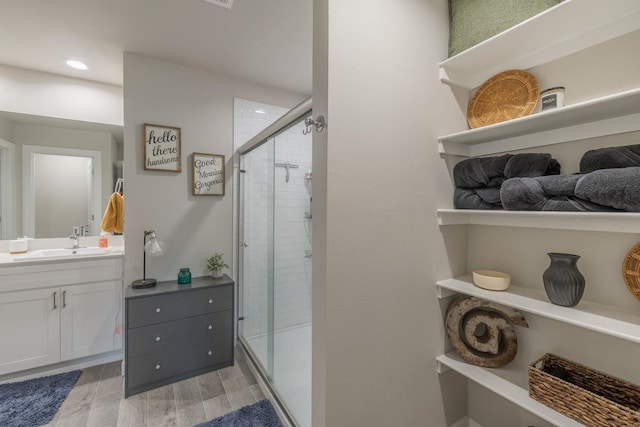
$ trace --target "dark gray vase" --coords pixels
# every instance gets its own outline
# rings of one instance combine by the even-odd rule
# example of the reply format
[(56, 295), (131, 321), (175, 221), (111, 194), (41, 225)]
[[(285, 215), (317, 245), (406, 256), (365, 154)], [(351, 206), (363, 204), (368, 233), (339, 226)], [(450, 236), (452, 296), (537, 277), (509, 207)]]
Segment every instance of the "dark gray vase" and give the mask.
[(580, 256), (572, 254), (558, 253), (547, 253), (551, 260), (550, 266), (543, 272), (543, 279), (544, 287), (549, 300), (554, 304), (567, 307), (573, 307), (579, 302), (583, 295), (585, 286), (585, 278), (580, 272), (577, 267), (577, 262)]

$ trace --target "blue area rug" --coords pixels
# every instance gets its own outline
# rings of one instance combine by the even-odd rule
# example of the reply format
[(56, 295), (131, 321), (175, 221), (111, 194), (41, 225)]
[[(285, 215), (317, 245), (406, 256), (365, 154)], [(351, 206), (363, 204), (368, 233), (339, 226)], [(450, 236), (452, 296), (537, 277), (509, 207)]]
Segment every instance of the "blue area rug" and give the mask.
[(82, 373), (79, 369), (75, 371), (18, 382), (0, 385), (0, 427), (34, 427), (44, 425), (50, 422)]
[(269, 401), (265, 399), (251, 405), (246, 406), (225, 415), (204, 423), (199, 424), (195, 427), (283, 427), (277, 415), (275, 410)]

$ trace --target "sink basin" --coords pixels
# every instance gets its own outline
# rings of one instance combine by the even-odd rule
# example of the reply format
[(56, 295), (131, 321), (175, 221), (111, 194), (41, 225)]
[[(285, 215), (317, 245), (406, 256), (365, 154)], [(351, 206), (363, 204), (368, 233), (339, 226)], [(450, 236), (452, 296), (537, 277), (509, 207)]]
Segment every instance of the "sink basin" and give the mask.
[(101, 255), (109, 253), (110, 248), (89, 247), (73, 249), (69, 248), (59, 249), (43, 249), (30, 252), (23, 255), (14, 256), (14, 261), (27, 260), (45, 259), (64, 258), (68, 258), (88, 256)]

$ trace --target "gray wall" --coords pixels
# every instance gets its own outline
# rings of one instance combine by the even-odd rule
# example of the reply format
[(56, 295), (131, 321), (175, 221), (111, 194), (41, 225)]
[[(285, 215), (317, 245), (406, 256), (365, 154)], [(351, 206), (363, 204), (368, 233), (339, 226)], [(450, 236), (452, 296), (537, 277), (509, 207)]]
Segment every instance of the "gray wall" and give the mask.
[[(303, 95), (285, 92), (245, 81), (206, 72), (126, 52), (124, 59), (124, 109), (125, 113), (124, 174), (126, 188), (125, 241), (127, 255), (125, 266), (125, 286), (134, 280), (142, 277), (142, 239), (144, 230), (154, 229), (168, 247), (162, 258), (147, 258), (147, 276), (162, 280), (174, 280), (180, 267), (190, 267), (193, 277), (206, 274), (205, 259), (216, 251), (223, 253), (227, 264), (232, 265), (232, 210), (233, 98), (238, 97), (278, 105), (291, 107), (304, 99)], [(182, 173), (150, 171), (143, 170), (143, 123), (149, 123), (179, 127), (182, 133)], [(192, 196), (191, 156), (193, 152), (221, 154), (226, 156), (225, 196)]]

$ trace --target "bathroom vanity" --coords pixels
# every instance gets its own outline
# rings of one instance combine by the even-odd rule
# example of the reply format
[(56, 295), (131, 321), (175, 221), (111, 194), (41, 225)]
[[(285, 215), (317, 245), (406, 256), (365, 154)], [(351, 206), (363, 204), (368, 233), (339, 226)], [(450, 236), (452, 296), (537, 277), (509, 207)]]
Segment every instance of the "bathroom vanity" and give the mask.
[(77, 254), (66, 257), (35, 256), (18, 260), (7, 258), (0, 261), (0, 375), (31, 369), (121, 350), (122, 344), (120, 331), (121, 315), (123, 256), (122, 250), (112, 250), (98, 254)]
[(233, 365), (234, 361), (233, 326), (234, 294), (234, 282), (227, 275), (217, 279), (208, 276), (195, 278), (190, 284), (179, 284), (175, 281), (158, 282), (154, 288), (134, 289), (129, 285), (125, 294), (126, 317), (125, 374), (125, 397), (210, 371)]

